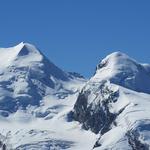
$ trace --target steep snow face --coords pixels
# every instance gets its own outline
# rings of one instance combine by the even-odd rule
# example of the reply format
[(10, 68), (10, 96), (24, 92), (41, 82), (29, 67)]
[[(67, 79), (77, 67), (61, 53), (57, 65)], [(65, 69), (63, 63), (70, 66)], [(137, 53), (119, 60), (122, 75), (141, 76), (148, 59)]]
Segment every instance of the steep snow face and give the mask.
[(95, 75), (93, 76), (91, 80), (98, 81), (104, 80), (108, 80), (112, 83), (123, 86), (125, 87), (139, 92), (150, 93), (150, 76), (149, 65), (146, 65), (138, 63), (134, 60), (126, 55), (126, 54), (119, 52), (114, 52), (101, 61), (99, 65), (97, 66)]
[(41, 101), (45, 96), (50, 95), (54, 95), (60, 99), (72, 93), (72, 94), (76, 91), (70, 86), (64, 86), (68, 83), (78, 82), (82, 82), (83, 78), (76, 77), (72, 74), (61, 70), (51, 62), (34, 46), (30, 44), (26, 43), (21, 43), (15, 47), (7, 48), (0, 48), (0, 55), (1, 56), (0, 63), (0, 110), (4, 111), (2, 114), (6, 116), (11, 112), (14, 112), (18, 110), (18, 108), (26, 109), (26, 107), (30, 105), (33, 106), (41, 106)]

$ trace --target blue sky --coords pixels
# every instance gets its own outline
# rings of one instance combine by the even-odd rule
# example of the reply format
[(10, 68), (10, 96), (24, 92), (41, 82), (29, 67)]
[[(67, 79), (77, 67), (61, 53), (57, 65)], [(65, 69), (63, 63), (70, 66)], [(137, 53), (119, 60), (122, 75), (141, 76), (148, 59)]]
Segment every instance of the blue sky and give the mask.
[(145, 62), (150, 63), (150, 0), (74, 0), (0, 0), (0, 47), (7, 47), (15, 45), (22, 41), (28, 42), (36, 45), (50, 60), (63, 69), (69, 71), (76, 71), (88, 77), (92, 75), (98, 62), (109, 53), (119, 50), (126, 53), (141, 62)]

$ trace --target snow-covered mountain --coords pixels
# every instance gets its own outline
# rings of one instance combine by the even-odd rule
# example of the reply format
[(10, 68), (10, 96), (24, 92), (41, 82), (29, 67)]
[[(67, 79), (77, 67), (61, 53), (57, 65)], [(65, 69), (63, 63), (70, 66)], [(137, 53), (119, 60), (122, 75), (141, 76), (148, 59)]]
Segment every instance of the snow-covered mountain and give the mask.
[(14, 47), (9, 48), (5, 49), (0, 49), (0, 57), (1, 55), (0, 65), (0, 110), (5, 110), (0, 114), (5, 115), (9, 115), (9, 113), (16, 112), (19, 108), (24, 109), (30, 106), (40, 106), (42, 101), (41, 100), (48, 95), (53, 95), (61, 99), (62, 99), (69, 94), (76, 92), (76, 90), (71, 87), (66, 86), (66, 84), (77, 81), (81, 81), (83, 79), (76, 76), (72, 73), (65, 72), (60, 69), (47, 59), (37, 48), (30, 44), (26, 43), (21, 43)]
[(105, 57), (107, 58), (103, 59), (97, 67), (96, 72), (93, 78), (93, 80), (108, 80), (112, 83), (128, 88), (139, 92), (150, 93), (150, 68), (149, 70), (150, 65), (142, 64), (139, 63), (134, 60), (126, 55), (126, 54), (119, 52), (115, 52)]
[[(58, 120), (72, 109), (79, 91), (86, 81), (82, 76), (77, 73), (64, 71), (59, 68), (51, 62), (34, 46), (28, 43), (22, 43), (14, 47), (6, 48), (1, 48), (0, 51), (1, 60), (0, 61), (0, 143), (6, 143), (8, 149), (48, 149), (54, 149), (69, 148), (74, 142), (74, 140), (68, 139), (64, 139), (60, 132), (62, 132), (62, 126), (65, 130), (65, 123), (67, 119)], [(72, 127), (70, 124), (66, 127), (68, 128)], [(64, 130), (62, 134), (67, 134)], [(70, 131), (68, 134), (71, 135)]]
[(51, 62), (34, 46), (28, 43), (20, 43), (19, 45), (9, 48), (0, 48), (0, 55), (1, 56), (0, 63), (0, 146), (5, 143), (7, 149), (20, 150), (60, 150), (64, 149), (73, 150), (131, 150), (146, 150), (150, 149), (150, 114), (149, 110), (150, 104), (150, 65), (139, 63), (121, 52), (116, 52), (109, 55), (97, 65), (95, 74), (89, 80), (85, 80), (82, 76), (77, 73), (73, 73), (64, 71), (59, 68)]
[(146, 150), (150, 149), (150, 114), (149, 110), (150, 104), (150, 89), (149, 85), (150, 81), (149, 65), (145, 65), (138, 63), (134, 60), (130, 58), (126, 55), (120, 52), (115, 52), (103, 59), (97, 67), (95, 75), (88, 81), (79, 94), (73, 110), (72, 115), (76, 121), (79, 121), (84, 129), (90, 130), (99, 135), (99, 137), (95, 144), (93, 148), (97, 150), (125, 150), (129, 149), (134, 150)]

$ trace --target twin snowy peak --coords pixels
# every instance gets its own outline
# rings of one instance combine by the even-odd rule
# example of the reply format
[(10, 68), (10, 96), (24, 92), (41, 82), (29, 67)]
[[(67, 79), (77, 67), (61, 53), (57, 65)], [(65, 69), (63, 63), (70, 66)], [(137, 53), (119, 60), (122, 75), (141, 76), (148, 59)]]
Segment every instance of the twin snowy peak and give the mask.
[[(17, 149), (21, 150), (28, 149), (37, 149), (41, 150), (58, 149), (87, 150), (95, 149), (100, 150), (108, 149), (115, 150), (119, 149), (124, 150), (128, 149), (135, 150), (145, 150), (149, 149), (150, 143), (150, 117), (149, 113), (150, 101), (150, 65), (139, 63), (125, 54), (120, 52), (115, 52), (109, 55), (105, 58), (97, 65), (95, 74), (88, 80), (85, 79), (77, 73), (68, 72), (64, 71), (51, 62), (43, 55), (41, 51), (34, 46), (28, 43), (20, 43), (19, 45), (9, 48), (1, 48), (0, 51), (0, 118), (0, 132), (3, 137), (6, 137), (7, 133), (11, 132), (9, 144), (7, 144), (8, 149)], [(17, 137), (20, 137), (19, 142)]]

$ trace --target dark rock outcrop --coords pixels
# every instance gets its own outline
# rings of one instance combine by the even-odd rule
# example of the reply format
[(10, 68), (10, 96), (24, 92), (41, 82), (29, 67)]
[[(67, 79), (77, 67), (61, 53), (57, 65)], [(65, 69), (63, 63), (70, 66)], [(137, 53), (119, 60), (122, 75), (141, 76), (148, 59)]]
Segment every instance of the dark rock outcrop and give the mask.
[[(109, 88), (106, 84), (105, 82), (101, 84), (100, 85), (100, 86), (96, 88), (99, 90), (94, 91), (89, 89), (87, 90), (82, 90), (79, 95), (73, 110), (73, 118), (81, 123), (82, 123), (84, 129), (90, 129), (95, 133), (99, 133), (103, 134), (108, 131), (112, 123), (116, 117), (116, 114), (111, 113), (109, 110), (109, 104), (113, 103), (118, 100), (117, 99), (119, 95), (118, 91), (114, 91)], [(94, 95), (91, 103), (89, 103), (89, 97), (90, 95)], [(97, 85), (93, 85), (94, 88)]]

